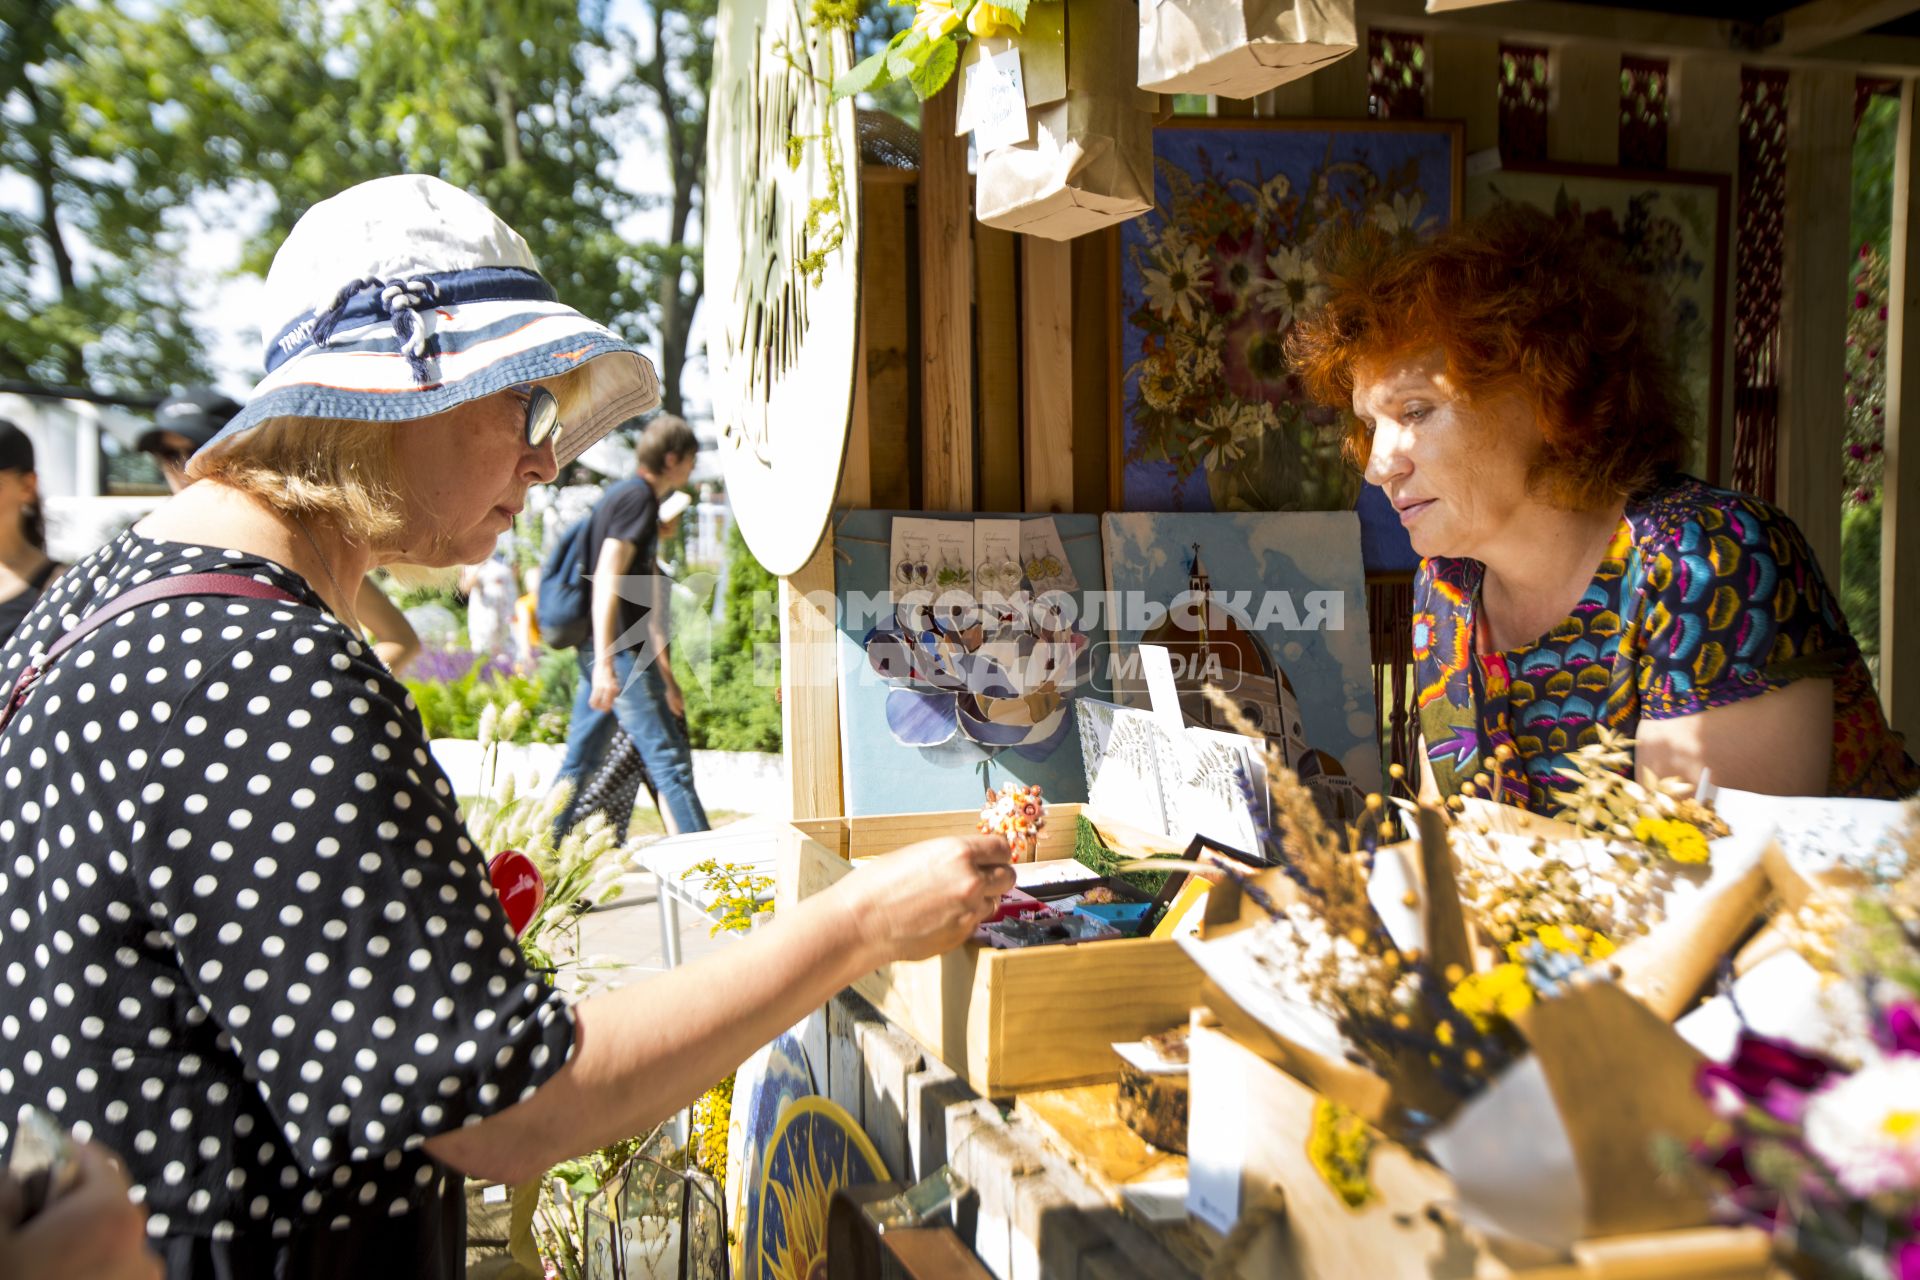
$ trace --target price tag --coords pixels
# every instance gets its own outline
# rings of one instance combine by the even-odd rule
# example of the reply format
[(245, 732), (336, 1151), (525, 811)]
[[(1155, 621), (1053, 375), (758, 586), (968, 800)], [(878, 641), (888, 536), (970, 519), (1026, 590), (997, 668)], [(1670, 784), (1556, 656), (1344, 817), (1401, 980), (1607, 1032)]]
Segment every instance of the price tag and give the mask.
[(1019, 50), (1009, 49), (981, 59), (967, 67), (967, 93), (976, 150), (982, 155), (1001, 148), (1029, 141), (1030, 130)]

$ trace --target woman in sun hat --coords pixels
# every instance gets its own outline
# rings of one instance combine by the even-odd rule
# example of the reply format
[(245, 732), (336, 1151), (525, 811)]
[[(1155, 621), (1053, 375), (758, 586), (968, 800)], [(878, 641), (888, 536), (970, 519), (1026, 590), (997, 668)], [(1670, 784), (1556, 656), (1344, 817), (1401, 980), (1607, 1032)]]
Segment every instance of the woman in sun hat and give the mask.
[[(171, 491), (177, 493), (191, 482), (186, 471), (189, 459), (241, 411), (239, 403), (210, 387), (190, 387), (166, 398), (155, 410), (155, 426), (136, 439), (136, 448), (154, 458)], [(354, 614), (364, 625), (379, 659), (398, 676), (420, 652), (420, 639), (404, 615), (371, 577), (362, 580), (353, 600)]]
[(484, 558), (536, 483), (657, 398), (652, 368), (629, 344), (556, 300), (522, 240), (473, 197), (429, 177), (366, 182), (308, 210), (277, 255), (267, 281), (267, 375), (245, 409), (190, 461), (191, 487), (58, 581), (0, 656), (0, 690), (13, 685), (0, 746), (0, 1094), (46, 1108), (78, 1133), (122, 1150), (170, 1277), (453, 1276), (464, 1270), (463, 1174), (518, 1183), (565, 1159), (646, 1130), (840, 988), (881, 963), (956, 946), (1013, 882), (1001, 840), (937, 840), (875, 863), (703, 962), (571, 1006), (529, 972), (405, 692), (360, 642), (349, 591), (372, 565), (401, 560), (447, 567)]

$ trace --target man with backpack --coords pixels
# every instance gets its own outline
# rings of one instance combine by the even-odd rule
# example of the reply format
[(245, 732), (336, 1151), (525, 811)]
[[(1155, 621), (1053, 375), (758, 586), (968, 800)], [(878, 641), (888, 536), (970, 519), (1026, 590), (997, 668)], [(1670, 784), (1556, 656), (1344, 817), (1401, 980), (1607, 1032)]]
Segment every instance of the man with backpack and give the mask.
[(616, 727), (631, 737), (657, 790), (663, 820), (671, 833), (707, 830), (708, 820), (694, 786), (690, 746), (684, 728), (684, 702), (668, 662), (669, 598), (656, 564), (661, 500), (688, 482), (699, 446), (683, 418), (662, 414), (645, 425), (636, 447), (637, 475), (608, 489), (586, 519), (563, 535), (543, 570), (538, 613), (541, 631), (550, 647), (578, 646), (581, 677), (559, 781), (576, 788), (555, 829), (563, 835), (577, 820), (581, 779), (602, 762), (614, 744)]

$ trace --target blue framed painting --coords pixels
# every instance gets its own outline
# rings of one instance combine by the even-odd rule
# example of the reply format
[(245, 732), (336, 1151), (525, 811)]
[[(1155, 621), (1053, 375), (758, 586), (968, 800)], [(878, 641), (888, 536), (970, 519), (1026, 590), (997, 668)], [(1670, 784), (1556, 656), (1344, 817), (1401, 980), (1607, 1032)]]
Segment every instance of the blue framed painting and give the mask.
[(1228, 732), (1236, 726), (1204, 692), (1209, 685), (1228, 695), (1238, 711), (1313, 791), (1330, 818), (1355, 821), (1365, 794), (1382, 790), (1360, 521), (1353, 512), (1109, 513), (1103, 519), (1108, 590), (1123, 606), (1116, 617), (1146, 625), (1115, 627), (1113, 681), (1119, 701), (1147, 706), (1144, 678), (1132, 679), (1129, 657), (1144, 642), (1168, 648), (1182, 715), (1192, 724)]
[(1156, 211), (1122, 225), (1118, 245), (1115, 367), (1121, 376), (1122, 449), (1115, 506), (1126, 511), (1335, 511), (1355, 509), (1363, 485), (1341, 453), (1344, 414), (1311, 403), (1290, 371), (1283, 351), (1288, 330), (1323, 297), (1322, 262), (1331, 237), (1345, 224), (1363, 220), (1406, 238), (1430, 233), (1460, 216), (1464, 127), (1456, 122), (1223, 120), (1172, 121), (1156, 130)]
[[(1022, 515), (859, 511), (845, 512), (834, 525), (842, 765), (848, 815), (978, 809), (988, 786), (1039, 784), (1049, 802), (1085, 802), (1086, 786), (1073, 702), (1079, 696), (1107, 697), (1107, 683), (1097, 667), (1104, 636), (1087, 600), (1104, 582), (1098, 515)], [(1039, 553), (1023, 542), (1004, 597), (1027, 605), (1000, 613), (982, 609), (983, 622), (905, 605), (915, 592), (899, 585), (913, 567), (897, 563), (896, 518), (918, 525), (1016, 522), (1028, 532), (1050, 520), (1053, 532)], [(930, 553), (908, 553), (924, 571)]]

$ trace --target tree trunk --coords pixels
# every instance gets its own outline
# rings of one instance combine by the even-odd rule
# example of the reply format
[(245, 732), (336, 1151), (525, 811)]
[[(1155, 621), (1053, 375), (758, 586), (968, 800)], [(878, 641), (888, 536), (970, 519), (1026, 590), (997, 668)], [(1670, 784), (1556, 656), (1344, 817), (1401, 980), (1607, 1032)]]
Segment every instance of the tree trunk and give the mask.
[[(44, 105), (31, 78), (22, 76), (21, 85), (33, 116), (33, 123), (28, 136), (39, 139), (32, 143), (34, 178), (41, 200), (40, 229), (54, 269), (59, 304), (71, 304), (77, 287), (74, 266), (59, 222), (57, 189), (58, 171)], [(70, 343), (62, 343), (60, 380), (70, 386), (88, 386), (82, 348)]]

